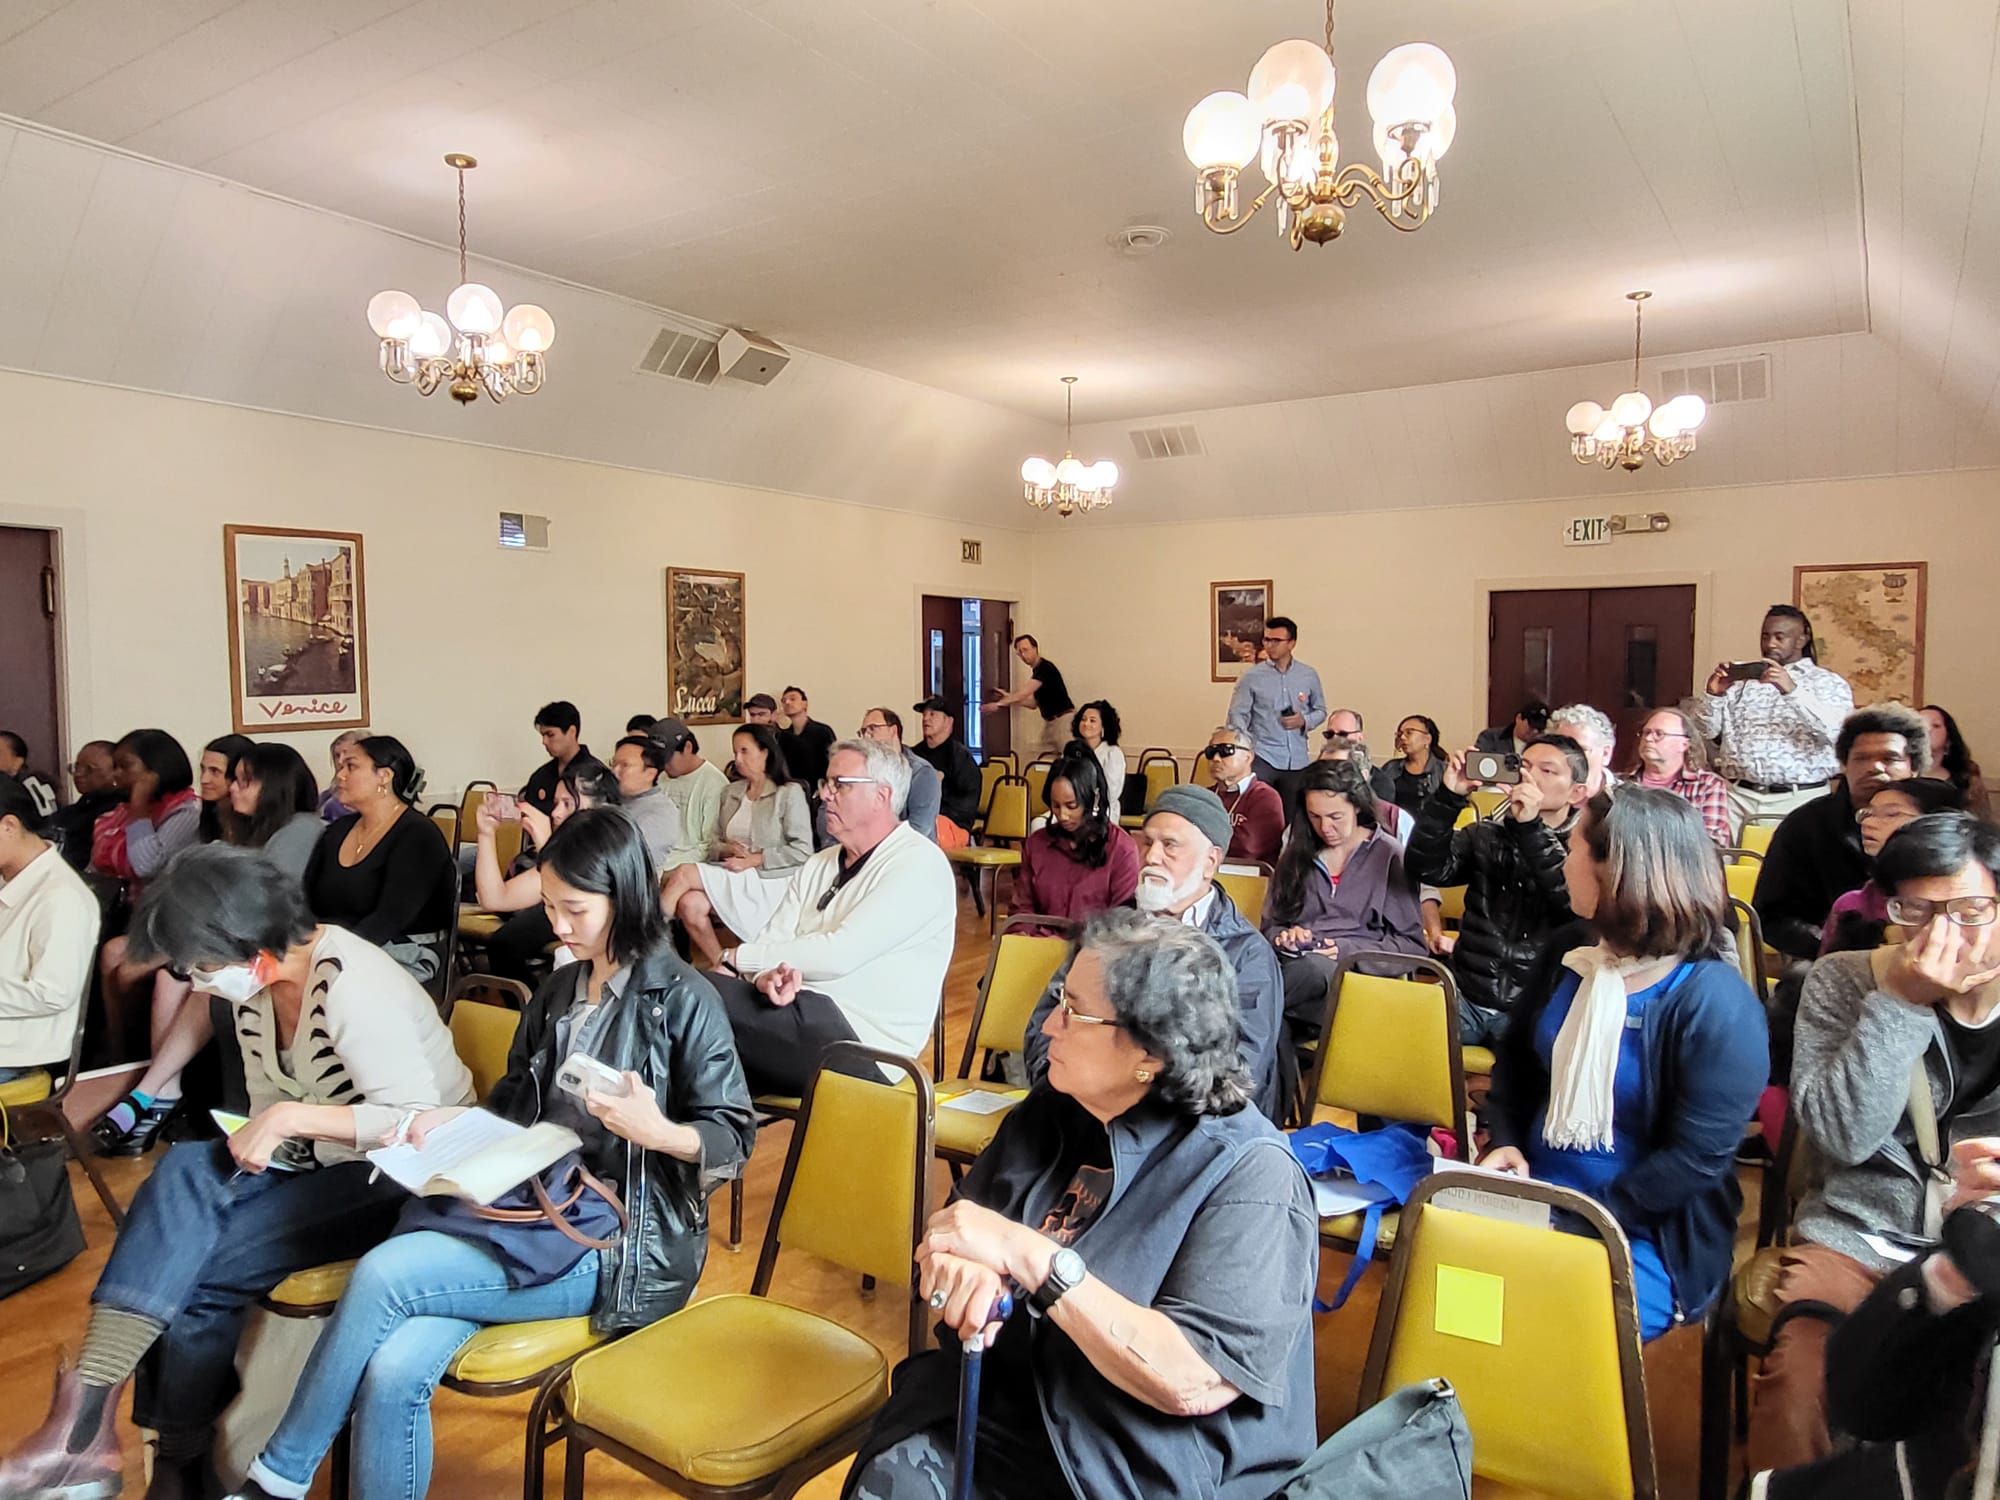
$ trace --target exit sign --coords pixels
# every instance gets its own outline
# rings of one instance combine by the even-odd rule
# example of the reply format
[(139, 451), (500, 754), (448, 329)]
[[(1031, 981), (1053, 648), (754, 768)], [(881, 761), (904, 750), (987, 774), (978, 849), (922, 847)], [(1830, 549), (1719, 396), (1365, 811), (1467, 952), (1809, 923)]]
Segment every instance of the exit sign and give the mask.
[(1613, 538), (1612, 518), (1608, 516), (1572, 517), (1563, 523), (1562, 539), (1565, 545), (1578, 546), (1608, 544)]

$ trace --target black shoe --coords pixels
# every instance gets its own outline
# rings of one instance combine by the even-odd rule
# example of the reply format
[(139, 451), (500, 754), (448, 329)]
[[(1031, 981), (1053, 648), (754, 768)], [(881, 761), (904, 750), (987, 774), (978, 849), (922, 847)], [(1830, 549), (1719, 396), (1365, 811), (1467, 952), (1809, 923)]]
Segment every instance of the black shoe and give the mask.
[(278, 1500), (253, 1479), (246, 1477), (241, 1486), (229, 1493), (224, 1500)]
[(131, 1107), (136, 1115), (135, 1123), (128, 1129), (122, 1131), (106, 1117), (95, 1124), (91, 1132), (99, 1156), (117, 1158), (136, 1158), (145, 1155), (154, 1144), (161, 1130), (179, 1107), (180, 1099), (158, 1100), (150, 1106), (141, 1107), (133, 1096), (128, 1094), (120, 1103)]

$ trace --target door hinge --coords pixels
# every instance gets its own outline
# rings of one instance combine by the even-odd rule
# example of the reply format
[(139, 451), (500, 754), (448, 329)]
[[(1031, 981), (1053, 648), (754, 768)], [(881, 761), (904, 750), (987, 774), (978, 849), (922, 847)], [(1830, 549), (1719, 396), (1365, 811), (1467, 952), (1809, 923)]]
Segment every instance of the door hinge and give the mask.
[(1488, 638), (1490, 643), (1497, 639), (1497, 612), (1489, 612), (1489, 627)]
[(46, 616), (52, 619), (57, 615), (56, 573), (52, 566), (44, 566), (41, 570), (42, 605)]

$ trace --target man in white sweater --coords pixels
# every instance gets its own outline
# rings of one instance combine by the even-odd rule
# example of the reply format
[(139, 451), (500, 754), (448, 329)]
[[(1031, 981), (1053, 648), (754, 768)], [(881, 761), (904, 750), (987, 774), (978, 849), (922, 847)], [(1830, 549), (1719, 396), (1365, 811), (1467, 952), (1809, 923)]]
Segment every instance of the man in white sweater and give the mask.
[(816, 853), (792, 879), (772, 920), (760, 937), (724, 954), (723, 968), (711, 976), (729, 1015), (751, 1091), (800, 1094), (823, 1047), (850, 1039), (906, 1058), (921, 1055), (934, 1021), (955, 938), (955, 887), (949, 863), (935, 845), (900, 821), (910, 787), (908, 766), (889, 746), (855, 738), (836, 745), (820, 795), (834, 846)]

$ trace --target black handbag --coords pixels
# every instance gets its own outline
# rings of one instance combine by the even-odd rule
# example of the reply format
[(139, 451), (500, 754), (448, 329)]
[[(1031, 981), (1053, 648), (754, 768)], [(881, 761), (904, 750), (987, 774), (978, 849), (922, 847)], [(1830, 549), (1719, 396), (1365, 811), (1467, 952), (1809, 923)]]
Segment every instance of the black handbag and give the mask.
[(5, 1107), (0, 1105), (0, 1300), (58, 1271), (83, 1252), (85, 1241), (67, 1173), (67, 1147), (60, 1139), (13, 1144)]

